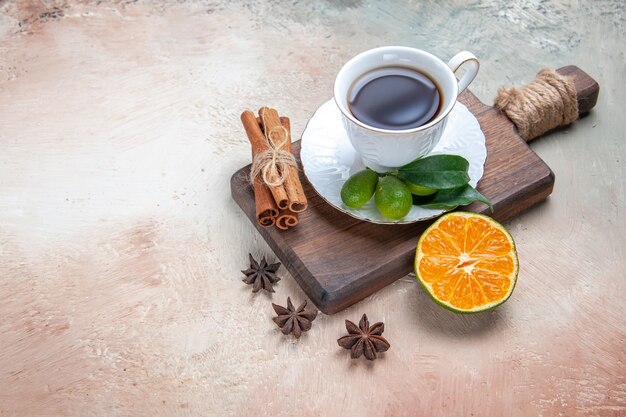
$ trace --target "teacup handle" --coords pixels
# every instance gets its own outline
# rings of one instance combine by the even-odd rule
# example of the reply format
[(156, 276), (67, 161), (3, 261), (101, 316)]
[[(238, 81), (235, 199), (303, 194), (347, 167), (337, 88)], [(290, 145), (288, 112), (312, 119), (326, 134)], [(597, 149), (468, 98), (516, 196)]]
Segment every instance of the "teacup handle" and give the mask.
[(463, 51), (455, 55), (448, 63), (448, 65), (455, 74), (462, 66), (467, 65), (467, 69), (465, 73), (458, 82), (459, 94), (463, 92), (474, 79), (478, 73), (479, 67), (479, 61), (471, 52)]

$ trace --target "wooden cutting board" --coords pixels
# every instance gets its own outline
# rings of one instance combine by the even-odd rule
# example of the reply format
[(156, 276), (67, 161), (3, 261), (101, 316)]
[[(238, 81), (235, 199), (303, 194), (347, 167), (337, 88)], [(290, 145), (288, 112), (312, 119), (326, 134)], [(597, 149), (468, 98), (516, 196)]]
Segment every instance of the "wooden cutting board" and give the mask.
[[(326, 314), (332, 314), (349, 306), (413, 271), (414, 253), (419, 236), (433, 221), (427, 221), (406, 225), (380, 225), (358, 220), (335, 209), (319, 197), (301, 171), (301, 179), (310, 204), (308, 210), (300, 214), (300, 224), (294, 228), (282, 231), (274, 227), (264, 228), (256, 222), (253, 190), (248, 180), (250, 169), (249, 165), (235, 172), (231, 179), (231, 191), (233, 197), (292, 275), (317, 307)], [(477, 118), (486, 137), (487, 155), (484, 175), (476, 188), (491, 200), (495, 209), (492, 215), (484, 204), (475, 203), (461, 209), (487, 214), (500, 221), (506, 221), (546, 198), (552, 191), (555, 179), (553, 172), (530, 148), (518, 134), (512, 122), (497, 110), (480, 102), (472, 93), (467, 90), (458, 98)], [(595, 105), (599, 87), (592, 78), (574, 66), (560, 68), (559, 73), (574, 75), (581, 114)], [(300, 141), (292, 143), (299, 164)]]

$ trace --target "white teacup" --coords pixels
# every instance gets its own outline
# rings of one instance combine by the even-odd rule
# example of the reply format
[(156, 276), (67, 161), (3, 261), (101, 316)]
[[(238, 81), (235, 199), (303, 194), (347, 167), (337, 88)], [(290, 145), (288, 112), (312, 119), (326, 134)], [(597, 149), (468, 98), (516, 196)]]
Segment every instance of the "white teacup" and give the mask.
[[(429, 153), (438, 143), (446, 126), (449, 115), (457, 100), (457, 96), (474, 80), (479, 68), (479, 61), (472, 53), (465, 51), (456, 54), (447, 64), (430, 53), (415, 48), (396, 46), (374, 48), (359, 54), (347, 62), (338, 73), (334, 86), (334, 100), (342, 113), (343, 123), (350, 141), (361, 157), (365, 165), (379, 172), (385, 172), (406, 164)], [(400, 66), (414, 69), (428, 76), (438, 86), (441, 103), (439, 112), (434, 119), (423, 125), (413, 129), (399, 130), (382, 129), (368, 125), (360, 121), (351, 113), (348, 103), (350, 90), (356, 80), (370, 71), (388, 66)], [(468, 67), (458, 82), (455, 74), (462, 67)]]

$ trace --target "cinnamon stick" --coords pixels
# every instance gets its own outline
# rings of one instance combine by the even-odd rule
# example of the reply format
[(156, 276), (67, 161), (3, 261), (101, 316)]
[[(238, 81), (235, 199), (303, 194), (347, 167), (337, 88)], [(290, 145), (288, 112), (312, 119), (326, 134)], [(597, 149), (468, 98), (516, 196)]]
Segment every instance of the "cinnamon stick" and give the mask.
[(290, 211), (291, 210), (281, 210), (276, 220), (276, 226), (282, 230), (286, 230), (297, 225), (299, 221), (298, 214)]
[[(298, 212), (293, 212), (290, 210), (281, 210), (276, 220), (276, 226), (280, 229), (285, 230), (289, 228), (294, 227), (298, 224), (299, 220)], [(281, 116), (280, 121), (283, 127), (290, 133), (290, 118)], [(289, 136), (289, 143), (288, 148), (289, 152), (292, 152), (291, 145), (291, 139)], [(294, 169), (289, 175), (294, 175), (294, 170), (296, 175), (298, 175), (295, 167), (290, 167)]]
[[(285, 127), (290, 133), (290, 121), (289, 117), (284, 116), (280, 116), (279, 118), (282, 126)], [(262, 131), (264, 131), (263, 125), (261, 117), (257, 116), (256, 119)], [(292, 152), (291, 143), (289, 143), (288, 145), (288, 149), (291, 153)]]
[(276, 222), (279, 211), (272, 194), (268, 187), (263, 183), (261, 179), (257, 177), (254, 181), (254, 191), (256, 211), (256, 217), (259, 224), (265, 227), (273, 226)]
[[(254, 179), (253, 187), (255, 199), (256, 219), (261, 226), (268, 227), (272, 226), (276, 223), (276, 219), (279, 213), (279, 210), (272, 194), (270, 190), (259, 177)], [(258, 152), (258, 148), (253, 145), (252, 148), (252, 158), (254, 161), (255, 151)], [(243, 113), (242, 115), (242, 122), (243, 120)]]
[[(275, 147), (283, 145), (283, 149), (292, 152), (291, 146), (290, 127), (290, 123), (288, 118), (280, 118), (276, 110), (268, 107), (263, 107), (259, 110), (259, 114), (267, 140)], [(308, 202), (299, 178), (298, 172), (296, 166), (290, 166), (288, 175), (283, 184), (289, 199), (289, 210), (295, 213), (304, 211), (308, 207)], [(275, 128), (282, 125), (284, 121), (285, 125), (285, 130)]]
[[(270, 145), (256, 120), (256, 117), (252, 111), (246, 110), (241, 115), (241, 120), (252, 147), (253, 160), (257, 154), (270, 150)], [(267, 187), (271, 193), (278, 208), (285, 209), (289, 207), (289, 199), (285, 187), (283, 185), (275, 187)], [(276, 175), (274, 175), (271, 180), (275, 179)], [(261, 208), (269, 209), (266, 206)]]

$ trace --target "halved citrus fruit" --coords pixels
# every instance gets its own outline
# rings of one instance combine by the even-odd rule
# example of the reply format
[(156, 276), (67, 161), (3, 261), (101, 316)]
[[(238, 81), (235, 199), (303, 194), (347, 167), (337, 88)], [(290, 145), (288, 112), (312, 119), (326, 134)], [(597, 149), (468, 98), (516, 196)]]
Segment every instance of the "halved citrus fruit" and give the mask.
[(465, 212), (453, 212), (443, 216), (433, 223), (421, 236), (417, 245), (415, 263), (415, 271), (417, 278), (435, 302), (453, 311), (461, 313), (472, 313), (488, 310), (501, 304), (509, 298), (515, 286), (518, 273), (518, 260), (514, 242), (511, 236), (503, 226), (491, 218), (480, 214)]

